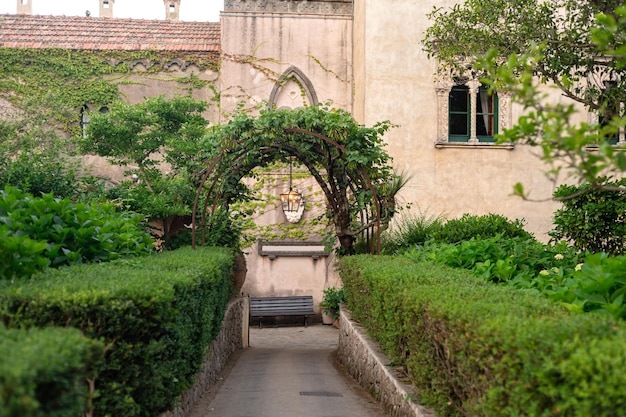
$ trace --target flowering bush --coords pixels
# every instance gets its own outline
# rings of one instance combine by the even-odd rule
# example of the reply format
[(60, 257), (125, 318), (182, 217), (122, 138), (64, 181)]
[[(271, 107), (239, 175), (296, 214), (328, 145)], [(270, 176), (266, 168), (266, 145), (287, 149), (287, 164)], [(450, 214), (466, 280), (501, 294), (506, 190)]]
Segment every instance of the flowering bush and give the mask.
[(563, 242), (555, 245), (540, 243), (532, 239), (508, 238), (498, 236), (488, 239), (473, 239), (455, 244), (443, 244), (431, 243), (416, 247), (404, 256), (416, 260), (429, 260), (442, 263), (448, 266), (471, 270), (477, 277), (516, 288), (535, 291), (575, 312), (588, 312), (595, 311), (608, 314), (618, 318), (626, 319), (626, 255), (611, 257), (605, 253), (590, 254), (585, 252), (581, 253)]

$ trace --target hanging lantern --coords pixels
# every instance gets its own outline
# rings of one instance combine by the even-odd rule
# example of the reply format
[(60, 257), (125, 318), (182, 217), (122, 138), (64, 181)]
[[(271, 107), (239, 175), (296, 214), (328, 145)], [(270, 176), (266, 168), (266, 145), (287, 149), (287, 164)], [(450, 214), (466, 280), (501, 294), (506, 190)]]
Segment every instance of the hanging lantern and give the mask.
[(279, 194), (283, 211), (288, 221), (292, 223), (297, 223), (302, 217), (304, 209), (304, 200), (302, 195), (299, 191), (292, 189), (292, 163), (290, 158), (289, 165), (289, 192)]
[(302, 195), (297, 191), (290, 188), (289, 192), (280, 194), (280, 198), (282, 203), (282, 208), (284, 212), (298, 212), (302, 199)]

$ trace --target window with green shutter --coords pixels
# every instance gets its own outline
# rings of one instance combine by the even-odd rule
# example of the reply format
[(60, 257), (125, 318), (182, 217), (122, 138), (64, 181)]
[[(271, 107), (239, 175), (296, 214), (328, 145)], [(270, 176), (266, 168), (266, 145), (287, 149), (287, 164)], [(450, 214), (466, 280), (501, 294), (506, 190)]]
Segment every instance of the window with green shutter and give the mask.
[[(481, 85), (475, 97), (471, 97), (470, 88), (466, 85), (456, 85), (450, 90), (448, 102), (448, 142), (495, 142), (494, 136), (498, 131), (498, 103), (497, 94), (489, 92), (488, 88)], [(475, 116), (471, 117), (473, 108), (472, 104), (475, 104)], [(474, 133), (476, 138), (471, 140)]]

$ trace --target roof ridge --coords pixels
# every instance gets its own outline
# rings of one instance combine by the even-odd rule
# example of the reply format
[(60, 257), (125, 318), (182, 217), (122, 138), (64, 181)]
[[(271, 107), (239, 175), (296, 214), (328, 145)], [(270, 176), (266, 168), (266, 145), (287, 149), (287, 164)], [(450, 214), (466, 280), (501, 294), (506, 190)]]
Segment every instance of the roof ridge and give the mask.
[(0, 46), (9, 47), (51, 48), (111, 50), (143, 50), (147, 49), (210, 52), (216, 53), (220, 51), (221, 22), (191, 22), (122, 18), (98, 18), (82, 16), (22, 15), (0, 15)]

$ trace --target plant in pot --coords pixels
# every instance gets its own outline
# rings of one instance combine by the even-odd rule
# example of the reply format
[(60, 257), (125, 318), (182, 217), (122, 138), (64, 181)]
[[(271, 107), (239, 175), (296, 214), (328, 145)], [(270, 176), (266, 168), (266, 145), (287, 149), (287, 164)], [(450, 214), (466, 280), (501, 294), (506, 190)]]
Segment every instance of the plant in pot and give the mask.
[(343, 288), (330, 287), (323, 290), (323, 299), (319, 306), (322, 307), (322, 318), (323, 324), (333, 324), (339, 317), (339, 311), (340, 305), (344, 300), (344, 292)]

